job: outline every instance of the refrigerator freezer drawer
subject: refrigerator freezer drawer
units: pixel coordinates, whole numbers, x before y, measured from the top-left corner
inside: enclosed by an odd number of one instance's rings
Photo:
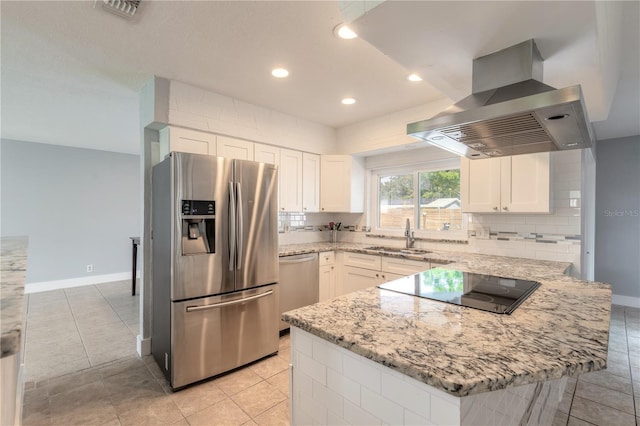
[[[175,389],[220,374],[277,352],[279,343],[279,286],[272,285],[230,294],[172,303],[172,355],[169,361],[171,368],[171,386]]]

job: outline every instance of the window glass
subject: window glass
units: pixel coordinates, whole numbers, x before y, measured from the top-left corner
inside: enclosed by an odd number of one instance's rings
[[[419,172],[419,182],[420,204],[419,217],[420,223],[415,227],[420,229],[442,231],[460,231],[462,228],[462,216],[460,206],[460,175],[459,170],[439,170],[441,171]]]
[[[380,176],[379,181],[379,218],[378,227],[390,229],[404,229],[407,217],[413,220],[415,216],[415,209],[416,203],[414,193],[414,174],[405,174],[403,175],[396,175]]]
[[[411,222],[411,228],[426,231],[448,231],[459,232],[463,230],[463,220],[460,205],[460,170],[451,168],[440,170],[418,170],[402,173],[379,173],[377,185],[378,193],[378,211],[376,227],[380,229],[397,230],[405,230],[407,217]]]

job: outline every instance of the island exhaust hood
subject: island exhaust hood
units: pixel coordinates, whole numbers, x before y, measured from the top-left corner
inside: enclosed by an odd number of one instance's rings
[[[533,39],[473,60],[472,94],[430,119],[407,124],[407,134],[462,156],[474,159],[563,150],[587,148],[593,145],[593,136],[579,85],[556,89],[541,82],[543,70],[542,59]]]

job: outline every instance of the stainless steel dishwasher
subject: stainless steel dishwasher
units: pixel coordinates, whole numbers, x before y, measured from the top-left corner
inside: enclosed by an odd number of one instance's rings
[[[311,254],[296,255],[280,257],[279,262],[280,277],[279,281],[280,287],[280,309],[281,313],[319,302],[319,284],[318,253],[309,253]],[[289,324],[280,320],[280,331],[289,328]]]

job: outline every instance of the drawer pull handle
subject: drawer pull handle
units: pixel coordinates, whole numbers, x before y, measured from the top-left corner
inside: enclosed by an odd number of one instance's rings
[[[246,302],[268,296],[274,292],[270,289],[269,291],[256,295],[236,300],[207,305],[195,306],[189,306],[186,308],[186,312],[191,312],[204,310],[217,308],[227,306],[238,304]]]

